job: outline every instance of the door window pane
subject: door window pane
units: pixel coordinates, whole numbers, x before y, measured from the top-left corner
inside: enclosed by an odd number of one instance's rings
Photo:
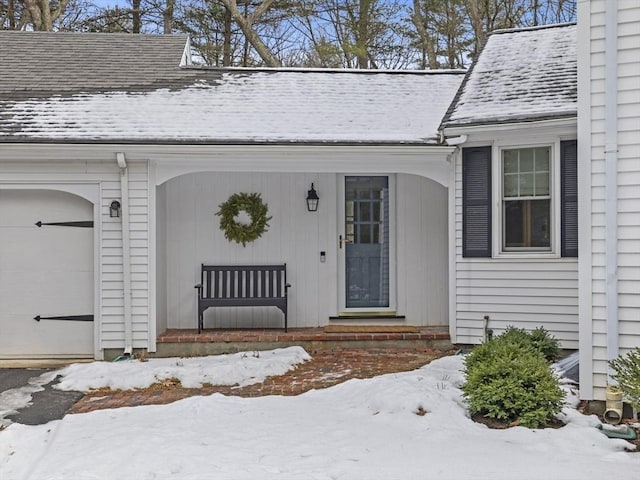
[[[367,201],[363,201],[359,204],[360,208],[360,214],[358,220],[362,222],[368,222],[371,220],[370,217],[370,205]]]

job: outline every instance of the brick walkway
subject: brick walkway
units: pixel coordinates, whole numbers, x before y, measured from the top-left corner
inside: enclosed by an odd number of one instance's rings
[[[273,395],[297,395],[312,389],[326,388],[353,378],[368,378],[379,375],[416,369],[439,357],[452,353],[439,350],[421,349],[402,350],[394,349],[377,350],[349,349],[350,350],[318,351],[312,355],[312,360],[281,376],[269,377],[264,382],[244,387],[220,386],[207,386],[195,389],[184,388],[177,382],[167,381],[144,390],[122,391],[101,390],[89,393],[70,409],[70,413],[83,413],[95,410],[121,407],[170,403],[193,395],[209,395],[215,393],[246,397]]]

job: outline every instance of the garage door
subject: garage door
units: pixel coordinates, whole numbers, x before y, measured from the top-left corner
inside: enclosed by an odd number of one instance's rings
[[[0,190],[0,358],[93,357],[93,313],[94,283],[93,268],[93,205],[85,199],[65,192],[45,190]],[[46,225],[51,223],[61,223],[64,225]],[[43,222],[39,228],[36,222]]]

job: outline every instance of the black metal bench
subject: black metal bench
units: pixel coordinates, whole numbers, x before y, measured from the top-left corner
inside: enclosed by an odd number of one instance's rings
[[[290,285],[286,280],[286,264],[278,265],[230,265],[222,266],[201,264],[201,282],[196,285],[198,301],[198,333],[202,332],[204,320],[204,312],[210,307],[251,306],[275,306],[284,313],[284,330],[287,331],[287,296]]]

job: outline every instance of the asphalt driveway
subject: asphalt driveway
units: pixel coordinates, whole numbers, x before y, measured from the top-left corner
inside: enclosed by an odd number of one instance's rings
[[[28,368],[0,368],[0,423],[3,416],[12,422],[30,425],[43,424],[53,420],[61,419],[73,404],[83,397],[83,392],[67,391],[62,391],[52,388],[58,379],[54,378],[47,383],[38,379],[42,374],[55,371],[57,367],[32,367]],[[25,395],[30,395],[31,399],[25,407],[17,408],[17,412],[2,416],[2,411],[15,410],[11,406],[15,404],[17,398],[21,398]]]

